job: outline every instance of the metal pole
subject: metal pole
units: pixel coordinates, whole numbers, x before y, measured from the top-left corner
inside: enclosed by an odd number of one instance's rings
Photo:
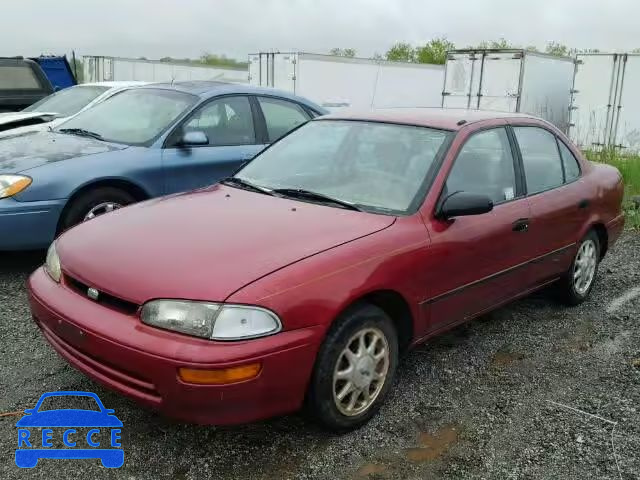
[[[475,55],[473,52],[470,57],[471,61],[471,65],[470,82],[468,93],[468,98],[467,109],[469,109],[471,104],[472,89],[474,76],[475,64],[476,58],[475,60]]]
[[[607,146],[608,144],[609,132],[611,127],[610,124],[610,117],[612,117],[611,111],[617,95],[617,86],[618,76],[616,73],[616,69],[619,69],[618,54],[613,54],[613,63],[610,83],[609,98],[607,106],[607,113],[605,127],[603,134],[602,142],[602,146]],[[614,92],[614,84],[616,84],[615,93]]]
[[[617,132],[619,124],[620,113],[622,108],[621,101],[623,93],[624,82],[628,56],[627,54],[624,54],[622,67],[621,68],[621,76],[619,94],[617,102],[617,112],[615,112],[616,118],[615,125],[612,129],[610,140],[612,142],[612,146],[616,146],[615,144],[617,136]],[[620,147],[622,147],[622,142],[620,142]],[[613,125],[613,119],[612,122]]]
[[[521,63],[519,73],[519,79],[517,96],[515,112],[520,112],[521,108],[521,102],[523,89],[524,77],[525,73],[526,61],[525,57],[526,53],[523,51],[520,59]]]
[[[481,105],[482,89],[483,82],[484,76],[484,70],[486,58],[486,51],[483,51],[481,59],[481,65],[479,82],[478,91],[478,96],[476,109],[479,110]]]
[[[76,81],[76,83],[78,83],[78,79],[77,68],[75,51],[73,49],[72,52],[72,56],[74,68],[74,74]]]

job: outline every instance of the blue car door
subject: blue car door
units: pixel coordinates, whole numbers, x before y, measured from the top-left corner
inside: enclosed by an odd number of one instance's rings
[[[190,190],[210,185],[231,174],[265,147],[266,140],[259,123],[260,114],[254,100],[246,95],[228,95],[214,98],[200,106],[177,127],[168,138],[162,153],[162,160],[165,182],[165,189],[167,194]],[[185,140],[194,137],[190,132],[198,132],[196,144],[185,144]]]

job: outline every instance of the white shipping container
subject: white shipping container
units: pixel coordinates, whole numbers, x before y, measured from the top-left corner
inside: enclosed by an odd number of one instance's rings
[[[498,50],[458,50],[449,52],[446,66],[442,102],[443,108],[461,108],[525,113],[535,115],[545,119],[564,131],[568,129],[570,97],[575,67],[573,59],[568,57],[559,57],[518,49],[502,49]]]
[[[576,69],[571,110],[570,137],[581,148],[598,150],[604,147],[612,147],[622,149],[630,153],[640,153],[640,93],[636,87],[640,81],[640,54],[577,54]]]
[[[359,108],[427,107],[440,106],[441,87],[444,76],[444,66],[393,62],[306,53],[267,53],[263,52],[249,55],[249,81],[252,85],[272,87],[304,96],[329,109],[346,107]]]
[[[212,80],[239,83],[247,83],[248,73],[246,69],[234,69],[175,62],[163,62],[159,61],[97,56],[83,56],[84,82],[114,81],[135,81],[159,82],[194,80]]]

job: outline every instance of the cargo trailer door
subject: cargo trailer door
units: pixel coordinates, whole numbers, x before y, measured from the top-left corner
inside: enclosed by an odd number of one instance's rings
[[[500,53],[486,52],[482,66],[482,71],[480,87],[479,109],[484,110],[491,110],[507,112],[518,112],[523,61],[522,53]]]
[[[621,56],[616,54],[577,55],[575,76],[573,90],[569,130],[569,134],[572,141],[581,148],[588,149],[598,149],[609,144],[615,101],[618,96],[616,89],[619,79],[620,60]]]
[[[619,91],[612,131],[611,141],[615,147],[620,148],[625,153],[631,153],[636,154],[640,152],[640,91],[637,87],[640,83],[640,55],[623,55],[620,70],[620,80],[617,85]]]
[[[297,54],[293,53],[283,53],[279,54],[274,54],[273,59],[273,86],[275,88],[293,93],[296,93],[296,62]]]
[[[248,57],[248,79],[250,85],[258,86],[262,86],[261,65],[261,54],[250,54]]]
[[[297,54],[293,53],[278,53],[262,52],[258,54],[253,54],[249,56],[249,79],[251,84],[266,87],[276,88],[295,93],[296,87],[296,72]]]
[[[473,80],[480,77],[478,71],[480,67],[479,57],[472,53],[453,53],[448,56],[445,70],[444,89],[442,95],[442,108],[476,108],[472,101],[472,96],[478,91],[472,87],[478,82]]]

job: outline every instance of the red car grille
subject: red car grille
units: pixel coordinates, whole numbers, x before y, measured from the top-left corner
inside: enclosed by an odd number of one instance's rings
[[[97,300],[95,302],[104,306],[125,314],[132,315],[136,313],[139,307],[139,305],[101,291]],[[65,285],[85,297],[88,297],[87,293],[90,286],[66,274],[64,276]]]
[[[91,373],[97,380],[101,380],[109,386],[136,397],[141,398],[155,404],[161,403],[161,397],[152,382],[125,371],[118,367],[111,365],[88,354],[79,350],[54,333],[52,330],[42,323],[38,322],[43,334],[56,350],[60,352],[64,357],[69,358],[77,363],[83,368]]]

